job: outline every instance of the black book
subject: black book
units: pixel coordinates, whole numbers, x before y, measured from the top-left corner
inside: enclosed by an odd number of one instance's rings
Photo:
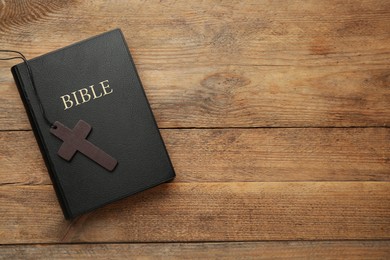
[[[65,217],[69,219],[109,203],[173,179],[175,175],[173,168],[124,38],[120,30],[116,29],[33,59],[27,61],[32,73],[29,73],[27,63],[21,63],[11,68],[36,138],[42,153]],[[46,121],[42,113],[45,112],[48,120],[55,122],[52,128]],[[34,92],[31,75],[35,84],[37,93]]]

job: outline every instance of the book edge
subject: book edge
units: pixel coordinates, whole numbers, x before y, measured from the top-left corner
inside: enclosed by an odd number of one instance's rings
[[[30,106],[28,98],[25,92],[25,86],[23,82],[22,78],[20,74],[19,67],[23,63],[15,65],[11,68],[14,79],[24,106],[26,112],[32,128],[34,135],[39,147],[47,169],[48,169],[49,175],[53,185],[60,205],[64,215],[66,219],[71,219],[72,213],[67,203],[59,181],[57,180],[55,171],[51,161],[48,156],[48,151],[43,140],[43,138],[35,118],[34,116],[32,107]]]
[[[45,57],[53,54],[67,49],[84,43],[85,42],[89,41],[104,35],[106,34],[113,33],[117,31],[121,31],[120,28],[116,28],[109,31],[92,36],[80,41],[74,43],[54,50],[41,55],[27,60],[30,62],[33,61],[38,60]],[[21,62],[21,63],[14,65],[17,66],[22,64],[25,62]],[[12,68],[11,69],[12,71]]]
[[[127,198],[131,196],[152,188],[156,187],[164,183],[165,183],[169,182],[175,178],[175,175],[174,175],[169,178],[165,179],[162,180],[147,186],[143,187],[142,188],[132,192],[126,194],[121,196],[119,196],[114,199],[103,203],[93,207],[84,211],[71,216],[70,217],[69,219],[71,220],[77,217],[84,215],[84,214],[92,212],[101,208],[117,201],[119,201]]]
[[[143,84],[139,76],[137,69],[133,60],[129,49],[125,38],[122,31],[119,28],[114,31],[118,31],[122,39],[123,44],[126,51],[128,55],[129,60],[135,72],[135,74],[140,85],[143,95],[148,107],[151,114],[154,125],[157,130],[159,137],[164,149],[165,154],[168,159],[170,167],[172,170],[172,179],[176,177],[175,169],[174,168],[168,152],[164,141],[161,135],[161,133],[152,110],[144,89]]]

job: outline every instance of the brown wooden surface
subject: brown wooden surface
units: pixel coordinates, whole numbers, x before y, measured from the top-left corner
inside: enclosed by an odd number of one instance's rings
[[[64,221],[51,185],[4,185],[0,187],[0,204],[3,212],[0,217],[1,227],[0,243],[49,243],[72,242],[140,242],[151,241],[155,242],[178,241],[220,241],[287,240],[375,239],[390,239],[390,198],[388,194],[390,183],[380,182],[231,182],[227,183],[177,183],[165,184],[86,214],[72,222]]]
[[[248,129],[162,129],[161,132],[171,158],[178,173],[175,182],[244,182],[267,181],[390,181],[390,142],[383,142],[390,139],[390,128],[384,128],[256,128]],[[3,144],[0,148],[0,154],[8,155],[2,162],[0,170],[0,184],[31,185],[51,184],[37,144],[31,131],[5,131],[0,133],[0,140]]]
[[[150,258],[326,258],[389,259],[390,253],[390,1],[379,0],[337,1],[265,1],[102,1],[5,1],[0,1],[0,48],[21,50],[29,59],[113,28],[121,27],[128,43],[177,174],[174,181],[109,205],[69,222],[64,220],[9,69],[16,61],[0,61],[0,259],[21,258],[94,258],[98,259],[143,257]]]
[[[163,258],[176,259],[224,259],[228,258],[241,259],[321,259],[386,259],[390,253],[390,241],[384,241],[367,242],[353,241],[325,242],[299,241],[290,241],[286,242],[256,242],[204,243],[168,243],[106,244],[36,245],[23,245],[19,246],[13,245],[0,247],[0,259],[8,260],[16,255],[20,257],[33,260],[38,259],[44,255],[51,259],[84,259],[88,258],[99,259],[132,259],[137,257],[149,259]]]

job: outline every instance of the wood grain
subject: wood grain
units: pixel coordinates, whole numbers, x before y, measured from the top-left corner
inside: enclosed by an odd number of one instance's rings
[[[390,140],[390,128],[292,128],[266,129],[165,129],[161,131],[177,175],[175,182],[219,182],[236,181],[241,182],[264,181],[390,181],[390,142],[383,140]],[[38,185],[51,183],[41,155],[32,132],[28,131],[0,132],[0,185]]]
[[[43,245],[0,246],[0,258],[5,260],[17,258],[30,259],[123,259],[204,259],[315,259],[387,259],[390,255],[390,241],[338,241],[311,242],[301,241],[293,242],[242,242],[208,243],[173,243],[101,244]]]
[[[30,243],[89,242],[146,242],[191,241],[234,241],[279,240],[380,239],[390,239],[390,182],[307,182],[301,183],[285,182],[271,183],[179,183],[165,184],[112,204],[85,215],[72,222],[68,222],[64,220],[51,185],[31,186],[0,186],[0,207],[2,211],[0,218],[0,244]]]
[[[280,1],[270,0],[188,1],[165,0],[161,1],[125,0],[67,1],[22,0],[18,1],[0,1],[0,48],[22,51],[29,59],[114,28],[121,28],[128,43],[152,108],[177,173],[175,181],[112,204],[68,222],[64,220],[9,69],[16,61],[0,61],[0,259],[20,258],[37,259],[93,258],[97,259],[150,258],[256,258],[310,259],[314,258],[389,259],[390,253],[390,1],[361,0],[355,1],[334,0]]]
[[[339,67],[241,67],[234,66],[191,68],[178,68],[168,69],[161,66],[157,69],[146,69],[142,66],[138,66],[145,90],[160,128],[193,127],[282,127],[333,126],[389,126],[390,120],[390,62],[389,66]],[[4,81],[0,90],[0,130],[32,129],[28,120],[11,74],[7,67],[0,71],[4,76]]]
[[[195,5],[182,1],[164,1],[159,3],[139,1],[117,1],[113,3],[101,0],[92,3],[80,1],[65,3],[54,0],[44,8],[42,1],[5,2],[0,23],[0,43],[2,47],[21,50],[29,57],[37,56],[115,27],[121,27],[127,39],[158,122],[162,128],[194,127],[329,126],[389,126],[390,120],[390,25],[390,5],[388,1],[359,1],[359,5],[341,1],[290,1],[287,5],[276,1],[230,1],[222,4],[217,1],[206,1]],[[0,128],[4,130],[30,129],[9,70],[13,62],[1,62],[0,67],[1,82],[0,95]],[[18,19],[18,13],[33,12],[22,19]],[[47,37],[54,31],[62,37]]]
[[[136,58],[141,64],[181,66],[186,65],[193,67],[208,65],[224,65],[231,64],[248,66],[269,65],[292,65],[296,66],[388,64],[390,30],[388,24],[390,20],[390,4],[386,1],[363,0],[356,3],[334,0],[325,2],[316,0],[305,1],[293,0],[286,4],[279,1],[266,0],[262,1],[252,0],[244,2],[235,0],[222,3],[218,0],[193,3],[186,1],[172,1],[152,2],[119,0],[114,2],[101,0],[92,2],[76,1],[53,1],[49,4],[42,0],[9,2],[2,2],[0,35],[5,49],[18,47],[29,56],[39,55],[103,31],[118,27],[123,28],[134,54],[141,59]],[[48,37],[48,33],[53,32],[62,37]]]

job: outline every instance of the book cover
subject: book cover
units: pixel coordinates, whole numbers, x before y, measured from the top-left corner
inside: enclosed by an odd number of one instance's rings
[[[65,217],[70,219],[109,203],[173,179],[175,175],[172,165],[148,102],[127,45],[121,31],[116,29],[33,59],[28,61],[34,80],[37,93],[34,92],[31,78],[25,63],[18,64],[11,69],[27,112],[33,130],[42,153]],[[42,109],[46,114],[48,119],[56,122],[54,128],[50,128],[43,116]],[[41,103],[37,100],[38,93]]]

